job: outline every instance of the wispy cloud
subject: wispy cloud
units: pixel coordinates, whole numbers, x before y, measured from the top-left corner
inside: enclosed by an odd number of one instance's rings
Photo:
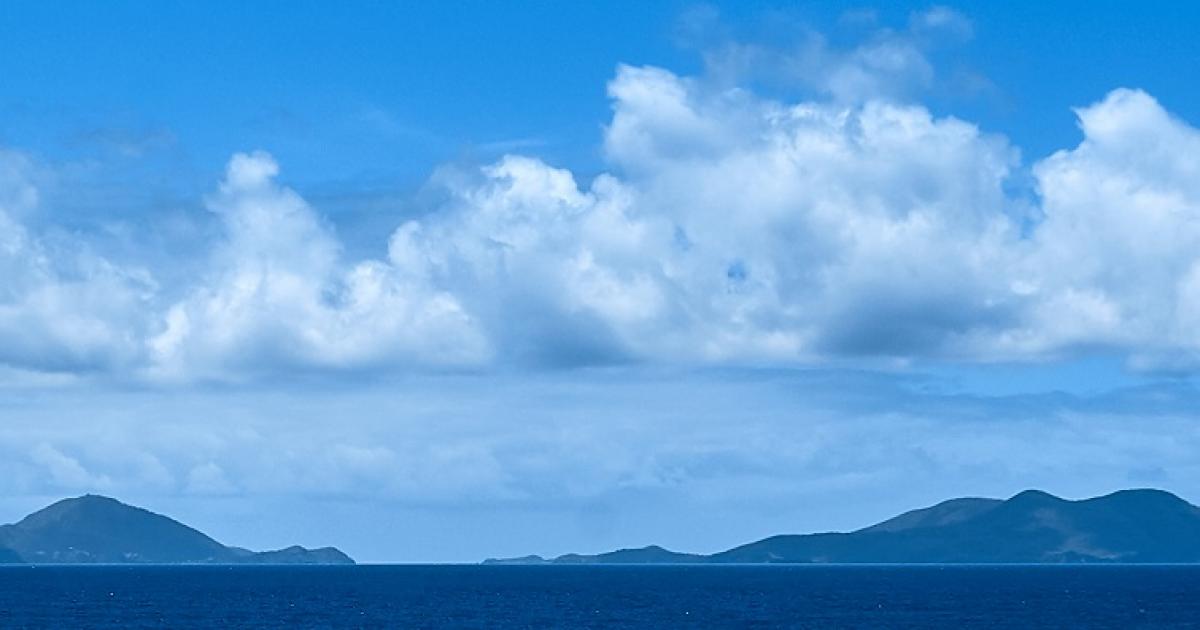
[[[705,62],[706,79],[727,87],[758,84],[794,88],[844,103],[860,103],[871,99],[912,100],[953,79],[943,75],[935,59],[938,49],[960,45],[973,38],[973,25],[966,16],[950,8],[940,6],[911,13],[906,28],[891,28],[880,23],[877,12],[868,9],[849,11],[842,15],[840,25],[856,34],[847,41],[835,39],[784,12],[773,12],[769,38],[746,36],[735,32],[723,22],[718,9],[702,5],[684,13],[677,28],[682,45],[699,50]]]
[[[177,145],[178,139],[170,130],[163,128],[133,129],[118,127],[95,127],[75,132],[68,143],[81,147],[94,147],[127,158],[140,158],[153,151],[171,148]]]

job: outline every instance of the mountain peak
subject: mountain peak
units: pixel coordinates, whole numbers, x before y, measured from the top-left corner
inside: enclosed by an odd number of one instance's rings
[[[944,501],[928,508],[913,510],[859,531],[891,532],[949,525],[958,522],[968,520],[1002,503],[1000,500],[980,498],[958,498]]]
[[[1028,489],[1018,493],[1009,499],[1008,502],[1062,502],[1066,500],[1044,491],[1035,489]]]
[[[62,499],[43,509],[50,509],[56,506],[65,507],[96,506],[119,507],[133,507],[125,504],[114,498],[92,493],[89,493],[75,497],[70,497]]]
[[[140,508],[133,507],[113,498],[101,495],[89,493],[75,497],[64,498],[34,513],[65,511],[84,509],[121,509],[140,510]]]
[[[1188,504],[1185,500],[1178,496],[1170,492],[1164,490],[1151,488],[1137,488],[1131,489],[1120,490],[1091,500],[1127,500],[1150,501],[1169,503],[1179,503]]]
[[[167,518],[137,507],[131,506],[109,497],[93,494],[86,494],[81,496],[62,499],[44,508],[28,515],[13,527],[34,529],[56,523],[63,527],[68,523],[74,523],[81,527],[87,527],[88,523],[95,525],[138,519],[148,515],[156,519],[174,522]]]

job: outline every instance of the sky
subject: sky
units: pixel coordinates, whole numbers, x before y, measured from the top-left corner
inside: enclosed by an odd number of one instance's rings
[[[852,529],[953,496],[1008,496],[1032,487],[1073,498],[1153,485],[1198,502],[1200,427],[1200,84],[1200,44],[1189,31],[1200,10],[1183,3],[576,2],[285,3],[17,2],[0,7],[0,521],[9,522],[60,497],[96,492],[169,514],[230,544],[253,548],[334,545],[368,562],[474,562],[490,556],[591,552],[650,544],[707,553],[773,534]]]

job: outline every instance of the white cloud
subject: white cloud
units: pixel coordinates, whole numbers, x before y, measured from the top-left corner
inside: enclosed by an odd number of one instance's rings
[[[48,443],[40,443],[30,452],[30,457],[33,462],[44,469],[48,475],[53,485],[68,490],[103,490],[111,486],[112,482],[106,475],[97,475],[90,472],[76,459],[63,453]]]
[[[49,244],[26,226],[23,220],[38,209],[40,194],[34,182],[34,163],[22,154],[0,150],[0,365],[38,370],[77,371],[120,369],[138,362],[145,320],[142,314],[154,285],[143,270],[120,268],[90,251],[86,241],[72,237]]]
[[[1012,197],[1008,180],[1021,167],[1018,152],[1004,139],[961,120],[885,99],[783,102],[656,68],[621,66],[608,87],[613,109],[602,147],[611,169],[588,181],[529,156],[510,155],[482,168],[443,168],[432,179],[446,200],[393,231],[384,257],[349,260],[335,231],[298,193],[278,183],[279,166],[267,153],[237,154],[206,204],[221,228],[200,273],[184,286],[159,287],[149,272],[103,258],[83,236],[48,241],[25,221],[40,203],[31,160],[13,152],[0,153],[0,360],[13,371],[95,372],[165,379],[244,379],[303,370],[380,370],[523,364],[573,365],[631,361],[675,363],[808,363],[851,358],[989,360],[1044,360],[1096,349],[1125,355],[1144,368],[1194,369],[1200,345],[1200,183],[1200,133],[1140,91],[1120,90],[1078,112],[1083,142],[1032,165],[1038,198]],[[965,28],[936,12],[915,16],[912,28]]]
[[[508,157],[471,178],[446,178],[454,203],[398,233],[444,273],[430,276],[481,312],[501,347],[514,331],[494,327],[503,314],[538,309],[522,337],[572,335],[584,360],[624,357],[672,361],[807,361],[852,356],[983,360],[1041,360],[1096,348],[1125,353],[1144,366],[1189,367],[1200,344],[1199,293],[1200,132],[1169,115],[1145,93],[1118,89],[1097,105],[1078,110],[1084,142],[1034,165],[1041,207],[1006,193],[1007,180],[1019,164],[1018,152],[1002,139],[954,118],[934,118],[925,108],[872,100],[860,105],[773,102],[739,89],[722,90],[655,68],[621,67],[609,87],[614,111],[603,145],[614,170],[581,189],[570,174],[526,157]]]
[[[772,29],[774,44],[764,44],[756,38],[746,40],[732,37],[723,26],[716,11],[704,8],[687,13],[681,26],[686,42],[701,48],[706,66],[705,79],[729,87],[755,83],[802,89],[843,104],[857,104],[876,99],[906,100],[940,85],[953,77],[940,77],[934,58],[938,47],[966,42],[973,36],[973,25],[964,15],[946,7],[934,7],[928,10],[911,13],[906,30],[880,27],[876,13],[869,11],[850,11],[842,16],[842,24],[870,27],[862,38],[847,45],[833,40],[801,23],[787,21],[782,12],[774,17],[783,23]]]
[[[1020,301],[994,269],[1013,265],[1019,236],[1002,186],[1017,157],[1004,141],[956,119],[935,119],[922,108],[873,102],[860,106],[774,103],[737,90],[716,92],[660,69],[622,67],[609,87],[615,110],[604,148],[621,178],[603,174],[582,190],[570,174],[529,158],[511,156],[481,170],[477,178],[443,178],[454,201],[426,219],[406,225],[393,237],[392,262],[445,286],[488,321],[497,344],[539,336],[542,343],[573,343],[582,360],[625,357],[674,361],[799,360],[844,354],[969,354],[1010,321]],[[503,320],[519,312],[520,327]],[[523,315],[529,307],[537,310],[535,320]]]
[[[1028,333],[1031,354],[1076,345],[1095,345],[1123,350],[1148,366],[1185,367],[1196,364],[1200,347],[1200,283],[1200,131],[1169,115],[1148,93],[1117,89],[1099,103],[1077,110],[1084,139],[1075,149],[1060,151],[1035,166],[1044,216],[1034,235],[1035,252],[1027,262],[1026,273],[1036,291]]]
[[[225,378],[246,371],[268,371],[281,366],[340,368],[410,363],[453,364],[477,362],[487,355],[487,344],[475,329],[475,322],[453,297],[381,260],[343,264],[339,243],[331,228],[293,191],[273,182],[279,167],[268,154],[235,154],[217,193],[207,200],[208,209],[219,216],[224,226],[224,239],[216,245],[209,274],[185,299],[168,307],[164,329],[149,340],[152,373],[163,378]]]
[[[657,219],[639,221],[628,215],[631,200],[623,185],[610,176],[600,176],[587,191],[580,190],[571,174],[530,158],[509,156],[464,181],[445,173],[442,178],[452,198],[446,207],[424,220],[406,223],[391,237],[389,259],[395,267],[448,290],[479,315],[495,345],[510,358],[569,363],[598,361],[629,354],[651,354],[651,349],[641,347],[643,331],[657,329],[666,314],[657,256],[670,238],[669,226]]]
[[[915,12],[910,16],[909,29],[916,36],[927,38],[946,38],[962,40],[970,39],[973,35],[974,28],[970,20],[961,13],[945,6],[935,6],[923,11]]]

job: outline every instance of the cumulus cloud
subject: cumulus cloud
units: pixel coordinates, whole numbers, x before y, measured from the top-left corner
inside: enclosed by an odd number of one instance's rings
[[[652,67],[621,66],[607,87],[613,110],[602,140],[609,171],[587,180],[530,156],[509,155],[485,166],[440,168],[431,181],[443,200],[394,229],[381,258],[348,258],[334,228],[297,192],[279,183],[280,167],[266,152],[235,155],[205,205],[221,228],[198,275],[182,287],[159,288],[149,272],[112,263],[89,249],[85,238],[49,242],[24,221],[40,202],[28,157],[0,153],[0,359],[16,370],[99,371],[164,379],[236,379],[301,370],[379,370],[518,365],[555,366],[623,362],[796,364],[848,359],[1042,360],[1095,351],[1125,355],[1140,367],[1191,370],[1200,347],[1199,188],[1200,131],[1172,116],[1146,93],[1120,89],[1078,112],[1083,141],[1031,165],[1037,196],[1013,196],[1010,179],[1022,169],[1019,152],[1002,136],[888,97],[783,101]],[[911,32],[970,30],[955,14],[935,11],[913,17]]]
[[[350,264],[342,262],[340,244],[332,230],[297,193],[274,182],[279,167],[268,154],[235,154],[216,193],[207,200],[207,208],[221,219],[225,234],[214,250],[210,272],[186,298],[167,308],[164,328],[148,341],[152,373],[166,377],[218,377],[231,371],[252,371],[286,365],[339,368],[402,363],[451,364],[477,361],[489,351],[473,320],[454,297],[385,261],[368,260]]]
[[[605,138],[605,151],[619,176],[605,173],[584,189],[570,173],[526,157],[509,156],[471,176],[441,178],[452,200],[427,218],[403,225],[391,239],[391,262],[451,291],[491,326],[491,336],[518,356],[532,344],[562,360],[600,361],[627,358],[693,361],[809,359],[829,354],[961,353],[1012,322],[1020,301],[993,270],[1011,265],[1018,235],[1002,185],[1018,158],[1005,141],[956,119],[936,119],[922,108],[874,102],[860,106],[774,103],[740,91],[709,91],[702,85],[657,68],[621,67],[609,87],[615,110]]]
[[[529,158],[510,156],[470,177],[445,178],[453,201],[426,219],[408,224],[393,237],[393,262],[413,269],[395,250],[422,252],[417,269],[464,299],[487,322],[537,304],[517,338],[557,339],[560,330],[587,348],[584,359],[629,358],[675,361],[809,361],[843,357],[942,358],[973,360],[1036,360],[1095,350],[1128,354],[1141,366],[1190,366],[1198,346],[1197,187],[1197,132],[1140,91],[1116,90],[1098,104],[1077,110],[1084,138],[1079,146],[1034,164],[1039,197],[1035,204],[1006,192],[1020,154],[1003,139],[956,118],[936,118],[925,108],[879,100],[857,104],[776,102],[739,89],[721,89],[656,68],[622,67],[608,87],[614,111],[603,146],[614,170],[581,187],[569,173]],[[493,338],[513,340],[512,327],[491,330]]]
[[[628,215],[632,201],[626,188],[612,176],[599,176],[587,190],[581,190],[571,173],[529,158],[509,156],[463,179],[446,173],[441,179],[451,197],[446,206],[424,220],[407,222],[390,238],[389,255],[392,264],[456,294],[481,318],[499,349],[510,357],[550,363],[587,363],[649,353],[644,332],[659,329],[669,306],[657,262],[653,258],[671,238],[666,224],[656,218],[640,220]]]
[[[712,337],[729,339],[730,353],[746,346],[743,332],[794,358],[826,353],[903,354],[917,347],[933,351],[950,341],[964,344],[1011,318],[1012,300],[994,269],[1006,267],[1017,235],[1003,186],[1018,157],[1001,137],[985,135],[972,125],[952,118],[936,119],[924,108],[875,101],[859,106],[806,103],[787,105],[757,99],[740,91],[712,93],[662,70],[624,68],[610,86],[615,112],[606,139],[607,155],[637,183],[640,204],[667,218],[688,245],[674,264],[692,302],[687,311],[706,311],[702,320],[714,328]],[[718,147],[680,146],[671,127],[657,124],[659,117],[675,108],[722,131]]]
[[[1099,103],[1076,110],[1084,139],[1076,148],[1056,153],[1034,167],[1045,215],[1034,236],[1036,251],[1029,261],[1029,290],[1036,299],[1028,337],[1035,350],[1076,345],[1094,345],[1124,349],[1146,367],[1194,367],[1200,356],[1200,157],[1200,131],[1169,114],[1152,96],[1138,90],[1115,90]]]
[[[89,371],[126,368],[139,362],[147,320],[142,314],[155,287],[145,270],[118,267],[90,251],[86,241],[76,238],[49,242],[27,227],[25,220],[38,209],[40,198],[34,175],[36,167],[28,157],[16,152],[0,150],[0,341],[0,364],[23,369],[59,371]]]

